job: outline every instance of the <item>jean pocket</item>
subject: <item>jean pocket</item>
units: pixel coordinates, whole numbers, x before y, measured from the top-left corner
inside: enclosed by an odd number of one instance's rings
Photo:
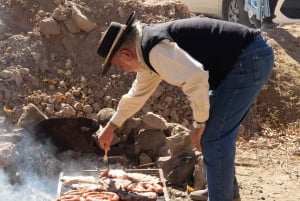
[[[261,55],[253,57],[253,65],[254,81],[256,85],[262,85],[267,82],[269,78],[273,68],[274,64],[274,56],[271,52],[271,54],[265,55]]]

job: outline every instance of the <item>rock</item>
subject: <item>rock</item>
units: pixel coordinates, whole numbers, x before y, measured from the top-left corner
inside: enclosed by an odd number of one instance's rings
[[[166,138],[166,145],[168,146],[171,153],[173,155],[177,154],[183,151],[189,151],[193,149],[193,147],[189,136],[190,134],[190,130],[184,127],[179,124],[174,123],[169,125],[172,127],[171,132],[171,136]]]
[[[165,163],[171,159],[171,156],[162,156],[158,158],[157,162],[156,162],[158,167],[161,168],[162,168],[162,167]]]
[[[62,40],[62,43],[64,47],[66,50],[71,52],[72,51],[77,50],[77,49],[79,45],[79,41],[76,37],[76,36],[72,34],[68,34],[64,36]]]
[[[62,117],[75,117],[76,115],[76,110],[74,110],[74,109],[71,105],[67,104],[62,104],[61,111],[61,112]]]
[[[117,129],[116,133],[120,138],[122,143],[134,143],[129,141],[131,140],[127,138],[135,139],[139,132],[140,128],[140,119],[138,118],[130,118],[125,121],[125,122],[121,127]]]
[[[98,120],[101,125],[103,126],[108,122],[115,112],[116,111],[112,108],[104,108],[100,110],[97,115],[98,116]]]
[[[87,115],[88,114],[93,112],[93,109],[91,105],[84,105],[83,108],[83,113],[84,111]]]
[[[204,163],[202,156],[198,156],[198,158],[196,162],[193,174],[194,180],[193,188],[196,190],[204,189],[206,184],[207,184],[206,179],[206,171]]]
[[[23,67],[19,68],[19,71],[21,75],[29,75],[30,71],[28,68],[21,68]]]
[[[78,89],[73,89],[72,92],[73,96],[77,98],[80,98],[82,95],[81,88],[76,88]]]
[[[71,105],[73,102],[74,104],[74,102],[76,99],[71,92],[66,92],[65,94],[65,98],[66,100],[65,101],[66,103]]]
[[[9,102],[11,98],[11,91],[7,89],[5,89],[4,94],[4,100],[7,102]]]
[[[43,120],[34,126],[33,132],[36,139],[43,143],[47,141],[47,139],[51,139],[51,142],[57,147],[59,151],[71,150],[83,152],[93,152],[95,148],[96,143],[94,141],[93,135],[99,128],[99,124],[97,121],[87,118],[80,117],[76,118],[52,118]]]
[[[65,21],[71,16],[71,12],[66,9],[65,9],[61,6],[60,6],[55,9],[54,10],[52,16],[55,20],[59,22],[61,21]]]
[[[15,144],[12,142],[0,141],[0,168],[2,168],[8,166],[13,163],[14,160],[15,162],[15,158],[17,154],[16,151],[16,144]]]
[[[38,107],[31,103],[26,106],[23,107],[23,112],[18,120],[17,125],[18,126],[22,128],[24,128],[30,131],[32,131],[33,127],[41,121],[48,118]]]
[[[54,106],[54,104],[46,104],[46,106],[44,110],[46,113],[51,115],[55,113]]]
[[[97,117],[98,119],[97,114],[98,113],[89,113],[85,114],[86,117],[90,119],[93,119],[97,121]]]
[[[98,111],[101,110],[101,104],[98,102],[94,102],[92,105],[94,111]]]
[[[164,130],[168,128],[168,124],[166,120],[162,117],[159,115],[153,113],[153,112],[149,112],[142,116],[141,120],[142,126],[146,129],[151,129]]]
[[[196,157],[194,152],[192,151],[185,151],[172,156],[162,164],[162,169],[165,177],[168,181],[168,183],[177,185],[184,184],[189,180],[192,179],[196,161]]]
[[[66,2],[64,1],[66,0],[53,0],[53,4],[54,3],[57,5],[61,5]]]
[[[77,27],[82,30],[86,32],[90,32],[91,31],[97,27],[97,25],[89,20],[88,19],[85,15],[83,15],[79,9],[73,4],[72,7],[72,18]]]
[[[166,141],[166,138],[164,132],[157,130],[147,130],[144,129],[140,130],[136,139],[135,140],[135,152],[136,156],[139,156],[142,152],[145,153],[154,161],[158,158],[159,155],[158,154],[161,148],[165,145]]]
[[[12,77],[13,77],[13,75],[12,71],[5,69],[6,70],[2,70],[0,73],[0,77],[4,79],[8,79]]]
[[[159,151],[158,155],[161,156],[169,156],[170,154],[169,149],[170,148],[166,145],[162,147]]]
[[[73,104],[73,108],[77,111],[82,111],[83,109],[83,104],[77,101],[76,100]]]
[[[52,36],[56,36],[60,34],[61,32],[59,24],[51,17],[44,19],[40,21],[39,25],[39,29],[42,34],[47,37]]]
[[[5,39],[5,34],[6,26],[2,21],[0,18],[0,39],[1,41],[4,37]]]
[[[81,31],[76,25],[72,19],[70,18],[69,20],[68,18],[65,22],[64,20],[64,23],[70,33],[79,33]]]
[[[35,60],[35,64],[38,64],[39,63],[41,58],[41,54],[40,53],[32,52],[31,54],[34,60]]]
[[[140,166],[152,163],[152,159],[146,154],[145,153],[141,153],[139,156],[139,162]]]

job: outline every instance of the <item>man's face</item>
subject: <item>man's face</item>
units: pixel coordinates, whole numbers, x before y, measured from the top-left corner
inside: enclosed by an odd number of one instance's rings
[[[138,68],[138,64],[136,55],[135,50],[131,50],[126,48],[124,48],[115,53],[111,61],[112,65],[121,69],[126,72],[137,72]]]

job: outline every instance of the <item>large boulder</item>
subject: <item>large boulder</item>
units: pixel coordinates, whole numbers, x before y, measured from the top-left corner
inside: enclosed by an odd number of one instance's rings
[[[38,123],[34,128],[34,134],[36,139],[40,140],[44,143],[47,139],[51,139],[52,143],[57,147],[59,151],[63,151],[71,149],[71,150],[83,152],[91,152],[95,151],[96,144],[94,140],[93,134],[99,129],[99,123],[95,120],[82,117],[76,118],[54,118],[46,119]]]
[[[138,156],[142,153],[144,153],[148,155],[152,160],[152,161],[156,161],[157,157],[159,157],[159,150],[165,146],[166,138],[166,137],[163,131],[155,130],[149,130],[141,129],[136,139],[135,140],[135,152],[136,156]]]
[[[60,34],[61,32],[60,26],[58,22],[54,19],[51,17],[44,19],[40,21],[39,25],[39,29],[42,34],[47,37],[54,36],[56,36]]]
[[[188,181],[193,180],[193,174],[195,169],[195,165],[197,158],[194,151],[186,151],[173,155],[165,159],[163,163],[161,163],[161,167],[163,171],[165,177],[168,181],[169,184],[179,185],[184,184],[186,184]]]
[[[98,121],[102,126],[106,126],[104,125],[108,122],[115,112],[116,111],[112,108],[104,108],[100,110],[97,115],[98,119]]]
[[[43,120],[48,119],[48,117],[35,105],[31,103],[29,103],[29,104],[23,107],[23,112],[18,120],[17,125],[18,126],[26,129],[30,132],[33,132],[33,127]]]
[[[140,129],[141,129],[140,122],[140,118],[130,118],[125,121],[125,122],[121,127],[116,130],[116,135],[120,138],[120,142],[123,143],[129,143],[133,144],[135,139],[138,134]]]
[[[96,24],[92,22],[84,15],[82,13],[75,4],[72,4],[72,18],[77,27],[81,30],[86,31],[84,32],[89,32],[96,28],[97,26]]]
[[[186,128],[179,124],[174,123],[170,123],[169,125],[171,132],[170,131],[171,136],[167,137],[166,140],[166,145],[167,145],[169,149],[171,154],[174,155],[183,151],[191,151],[193,148],[190,137],[190,130]]]
[[[168,122],[161,116],[152,112],[147,112],[146,114],[141,117],[141,122],[142,126],[146,129],[159,130],[166,130],[168,127]]]

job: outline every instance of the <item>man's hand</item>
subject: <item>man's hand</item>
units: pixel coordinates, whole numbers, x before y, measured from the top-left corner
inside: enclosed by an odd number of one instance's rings
[[[100,130],[99,129],[96,133],[98,136],[98,143],[101,149],[109,151],[110,150],[110,146],[113,138],[113,133],[115,129],[115,127],[108,122],[104,128]]]
[[[192,144],[198,151],[202,151],[201,143],[201,139],[205,129],[205,127],[201,127],[203,128],[194,128],[191,130],[190,137]]]

